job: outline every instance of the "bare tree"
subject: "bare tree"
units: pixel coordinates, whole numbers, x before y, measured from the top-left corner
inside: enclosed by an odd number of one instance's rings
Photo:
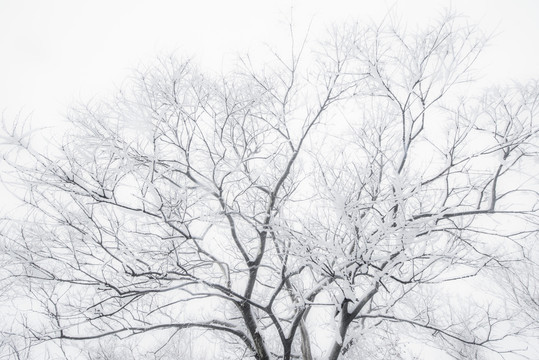
[[[364,28],[357,26],[335,28],[328,40],[311,48],[306,41],[291,44],[290,55],[273,54],[273,61],[260,66],[248,57],[241,59],[241,69],[222,77],[205,76],[188,61],[165,60],[136,74],[127,88],[111,101],[96,102],[70,112],[68,129],[57,146],[42,150],[33,146],[32,133],[21,124],[7,129],[11,144],[4,156],[16,176],[17,192],[24,203],[24,220],[6,219],[2,232],[6,276],[2,280],[29,300],[33,321],[12,329],[27,328],[26,340],[55,342],[62,348],[77,341],[93,344],[103,338],[140,338],[140,347],[149,348],[150,335],[158,332],[162,349],[191,330],[203,339],[217,339],[218,358],[301,359],[412,359],[415,351],[402,345],[412,339],[440,347],[454,356],[492,351],[503,356],[506,337],[520,335],[500,295],[483,302],[474,290],[477,283],[520,258],[522,246],[537,234],[537,179],[528,170],[537,155],[538,82],[489,90],[481,96],[475,96],[470,69],[484,45],[485,37],[459,19],[449,15],[433,26],[412,34],[390,23]],[[97,352],[86,352],[89,358],[100,358]]]

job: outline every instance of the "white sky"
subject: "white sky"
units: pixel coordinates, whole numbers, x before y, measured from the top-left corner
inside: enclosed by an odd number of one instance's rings
[[[158,55],[167,55],[174,51],[179,55],[196,56],[196,61],[204,67],[219,69],[238,52],[244,52],[263,42],[278,43],[287,30],[286,25],[293,7],[293,19],[301,28],[313,20],[311,32],[314,36],[330,24],[348,19],[380,18],[394,4],[405,20],[428,23],[435,14],[450,6],[470,18],[471,22],[481,24],[484,29],[498,33],[481,59],[480,66],[489,79],[501,81],[539,77],[539,0],[403,0],[399,1],[333,0],[282,0],[273,1],[251,0],[199,0],[195,1],[171,0],[94,0],[90,1],[62,0],[0,0],[0,110],[11,116],[21,110],[25,113],[33,112],[33,121],[37,123],[47,122],[59,118],[73,100],[83,100],[107,94],[141,63],[150,61]]]
[[[524,81],[533,77],[539,78],[539,0],[533,0],[385,0],[162,0],[0,0],[0,112],[9,117],[22,110],[26,114],[32,112],[35,125],[56,122],[72,102],[106,94],[119,85],[132,69],[161,55],[175,54],[195,57],[200,66],[220,70],[235,54],[254,49],[261,43],[277,44],[287,30],[286,25],[291,13],[299,28],[303,28],[312,20],[312,32],[314,36],[332,23],[348,20],[380,19],[394,4],[405,19],[416,23],[429,22],[435,14],[450,6],[487,30],[498,32],[478,64],[485,75],[485,82],[502,82],[516,79]]]

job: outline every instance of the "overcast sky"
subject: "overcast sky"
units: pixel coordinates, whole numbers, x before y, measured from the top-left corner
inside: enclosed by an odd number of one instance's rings
[[[365,21],[380,19],[391,7],[396,7],[404,20],[414,24],[428,23],[445,8],[450,7],[465,16],[485,30],[496,34],[477,65],[484,73],[483,83],[507,82],[513,79],[524,81],[533,77],[539,78],[539,0],[401,0],[394,1],[370,0],[151,0],[0,0],[0,112],[9,117],[22,110],[24,114],[32,113],[32,119],[37,125],[51,123],[60,118],[71,102],[104,96],[121,84],[123,79],[136,67],[161,55],[175,54],[194,57],[199,64],[215,71],[226,70],[227,63],[238,53],[253,51],[262,43],[277,44],[282,40],[291,16],[300,31],[312,23],[311,36],[315,37],[331,24],[354,20]]]
[[[201,66],[220,70],[236,53],[251,50],[261,43],[279,43],[291,13],[299,28],[312,21],[312,37],[332,23],[355,19],[363,21],[380,18],[392,6],[396,6],[404,19],[416,23],[427,22],[446,7],[451,6],[488,31],[496,31],[498,35],[492,40],[480,63],[485,74],[494,81],[539,77],[539,1],[531,0],[465,0],[461,1],[435,0],[368,1],[362,0],[302,0],[298,1],[216,0],[181,1],[163,0],[143,1],[139,0],[89,1],[63,0],[0,0],[0,110],[10,115],[22,109],[25,113],[32,112],[35,123],[59,117],[73,100],[83,100],[108,93],[126,77],[132,69],[158,56],[174,52],[179,55],[194,56]]]

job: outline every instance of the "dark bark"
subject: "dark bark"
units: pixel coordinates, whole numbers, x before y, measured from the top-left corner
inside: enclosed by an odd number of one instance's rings
[[[245,323],[253,341],[254,346],[255,350],[255,358],[258,360],[270,360],[270,357],[265,345],[264,340],[258,330],[257,325],[251,310],[251,305],[248,303],[244,303],[240,309]]]
[[[303,360],[313,360],[311,349],[310,339],[306,326],[304,319],[302,319],[300,323],[301,341],[301,348]]]
[[[343,302],[343,306],[339,314],[340,318],[340,323],[338,331],[339,331],[340,341],[335,341],[328,356],[328,360],[337,360],[342,353],[345,337],[348,329],[353,320],[357,317],[359,313],[367,303],[371,300],[378,290],[379,284],[377,283],[370,291],[366,293],[355,307],[349,302]],[[351,311],[349,311],[349,307],[353,307]]]

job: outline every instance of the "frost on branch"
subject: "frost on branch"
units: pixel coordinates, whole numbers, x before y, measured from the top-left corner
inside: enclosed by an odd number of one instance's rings
[[[481,34],[458,18],[449,17],[415,34],[386,23],[375,27],[339,27],[322,44],[295,43],[291,56],[274,55],[273,61],[260,66],[245,56],[239,69],[219,78],[205,75],[190,62],[168,59],[138,72],[116,98],[75,108],[68,115],[70,126],[45,152],[31,146],[24,134],[6,128],[4,161],[11,166],[23,210],[23,222],[15,216],[2,220],[3,280],[32,306],[24,307],[5,332],[12,335],[4,347],[9,354],[38,351],[52,344],[92,359],[111,338],[123,345],[133,339],[132,357],[143,357],[151,352],[162,358],[173,357],[188,336],[216,344],[221,358],[287,359],[354,359],[412,359],[415,353],[411,341],[449,353],[479,356],[516,351],[506,339],[517,338],[519,345],[538,330],[526,325],[533,310],[514,316],[518,305],[534,306],[526,290],[535,289],[536,275],[516,284],[511,265],[524,258],[537,232],[537,179],[529,168],[537,163],[537,121],[539,88],[537,82],[494,88],[459,102],[472,79],[470,70],[485,41]],[[514,293],[500,290],[481,299],[476,289],[494,274],[514,284]],[[180,356],[201,358],[197,352]],[[33,322],[23,320],[32,313]]]

